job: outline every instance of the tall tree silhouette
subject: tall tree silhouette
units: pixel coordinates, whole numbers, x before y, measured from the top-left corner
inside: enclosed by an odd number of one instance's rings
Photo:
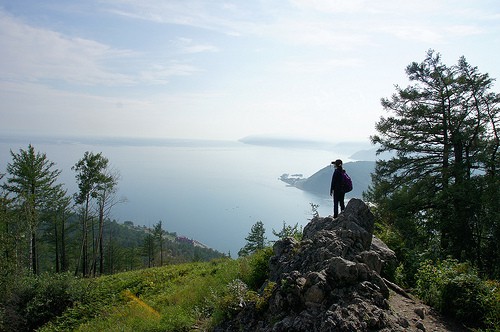
[[[88,238],[89,228],[93,229],[92,225],[93,216],[90,215],[90,211],[92,200],[98,199],[101,194],[111,186],[114,180],[112,176],[107,172],[109,160],[100,153],[95,154],[88,151],[84,153],[84,157],[77,162],[72,168],[76,173],[76,177],[79,189],[79,192],[74,195],[75,202],[82,206],[81,220],[82,228],[82,239],[80,256],[79,260],[80,262],[77,266],[75,274],[78,274],[79,265],[81,265],[82,273],[85,277],[89,275],[89,254],[88,250],[89,242]],[[95,256],[95,248],[94,253]]]
[[[3,188],[14,195],[14,201],[18,208],[23,220],[26,224],[29,236],[29,254],[30,262],[29,266],[34,274],[38,274],[37,231],[41,220],[40,216],[42,211],[48,207],[49,199],[53,197],[53,193],[59,189],[62,184],[55,184],[61,172],[60,170],[54,169],[55,163],[49,160],[45,153],[35,152],[34,147],[30,144],[27,150],[20,149],[19,153],[15,153],[11,151],[12,162],[7,165],[7,171],[9,175]]]
[[[390,114],[375,123],[378,134],[371,137],[372,142],[379,145],[378,152],[391,151],[395,156],[388,160],[378,160],[370,196],[382,208],[388,205],[387,216],[396,214],[407,222],[405,226],[400,220],[400,230],[408,236],[427,242],[438,237],[443,256],[450,255],[482,264],[482,242],[485,238],[491,241],[495,228],[492,216],[486,216],[482,211],[498,211],[498,197],[495,204],[486,199],[488,191],[498,187],[498,176],[495,172],[499,162],[497,155],[499,144],[498,130],[499,122],[499,95],[491,91],[494,80],[471,65],[462,56],[456,65],[450,66],[443,64],[439,53],[429,50],[423,63],[414,62],[405,69],[411,84],[405,88],[397,87],[391,98],[382,98],[382,106]]]

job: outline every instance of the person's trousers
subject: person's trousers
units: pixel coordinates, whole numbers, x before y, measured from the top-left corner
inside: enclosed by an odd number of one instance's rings
[[[341,211],[343,211],[345,207],[344,198],[345,200],[345,193],[341,192],[334,191],[333,196],[334,209],[334,213],[333,217],[336,218],[337,218],[339,211],[339,204],[340,206]]]

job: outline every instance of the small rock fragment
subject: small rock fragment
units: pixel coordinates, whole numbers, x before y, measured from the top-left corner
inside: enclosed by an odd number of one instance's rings
[[[426,331],[426,327],[425,326],[421,320],[420,320],[416,322],[415,327],[420,330],[425,332]]]
[[[424,319],[426,314],[426,309],[423,307],[418,307],[414,309],[414,312],[422,319]]]

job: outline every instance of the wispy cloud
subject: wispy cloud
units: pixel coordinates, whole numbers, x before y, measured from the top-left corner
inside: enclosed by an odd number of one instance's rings
[[[393,84],[401,81],[407,62],[420,59],[429,47],[443,52],[474,57],[495,78],[498,64],[494,57],[498,43],[498,9],[491,7],[491,1],[447,0],[402,1],[398,0],[286,0],[282,1],[172,0],[94,0],[71,2],[59,1],[33,2],[31,8],[18,1],[3,0],[10,5],[0,9],[0,95],[2,102],[0,129],[34,130],[42,124],[45,130],[62,130],[59,120],[68,128],[107,133],[136,132],[142,135],[199,136],[237,136],[241,133],[280,130],[330,133],[339,116],[350,117],[356,130],[349,126],[341,135],[365,135],[371,125],[378,118],[379,98],[391,94]],[[356,115],[361,115],[367,128],[361,129]],[[26,118],[32,119],[32,124],[26,125]],[[87,124],[91,117],[95,123]]]
[[[207,43],[196,43],[193,39],[189,38],[179,37],[171,43],[182,53],[191,54],[197,53],[214,52],[219,52],[218,47]]]
[[[379,29],[384,32],[388,35],[394,36],[402,40],[413,41],[435,44],[444,41],[444,36],[439,30],[435,28],[418,25],[402,24],[392,24],[394,25],[386,26]]]
[[[323,74],[334,71],[340,68],[349,68],[362,67],[364,64],[361,59],[353,58],[343,58],[333,59],[329,58],[327,59],[322,59],[314,61],[303,61],[297,60],[287,61],[285,64],[285,68],[286,72],[291,72],[307,74],[316,74],[320,73]]]
[[[361,11],[366,8],[367,1],[363,0],[352,0],[348,1],[340,0],[291,0],[292,4],[301,9],[307,9],[305,8],[313,9],[318,11],[334,13],[357,12]]]
[[[150,60],[147,53],[124,49],[117,49],[105,44],[93,40],[69,36],[44,28],[35,27],[0,11],[0,76],[2,80],[21,82],[36,82],[49,85],[61,82],[71,85],[104,86],[131,86],[139,84],[164,84],[168,82],[170,77],[191,75],[201,71],[186,60],[181,61],[166,58]],[[179,54],[188,53],[216,52],[217,48],[207,43],[196,43],[189,39],[180,39],[175,42]]]
[[[447,27],[446,28],[447,33],[448,33],[453,36],[458,36],[462,37],[467,36],[471,36],[483,34],[486,31],[481,27],[480,27],[472,25],[451,25]]]
[[[147,0],[131,2],[132,1],[117,0],[119,1],[107,1],[107,11],[110,13],[131,18],[150,21],[158,23],[171,24],[200,28],[230,35],[239,35],[245,23],[245,14],[240,8],[232,5],[228,5],[225,1],[211,1],[209,2],[196,0],[184,1],[155,1]]]
[[[134,56],[134,52],[127,50],[119,50],[92,40],[67,36],[57,32],[42,28],[33,27],[0,11],[0,54],[2,61],[0,61],[0,70],[3,79],[35,81],[52,80],[58,80],[73,84],[97,84],[104,85],[127,84],[133,83],[134,79],[127,75],[109,70],[105,64],[114,59]]]
[[[144,70],[140,72],[139,77],[140,81],[144,83],[154,84],[158,84],[167,83],[171,77],[178,76],[188,76],[192,75],[201,71],[201,70],[189,64],[175,61],[172,61],[166,64],[156,64],[151,66],[151,68]]]

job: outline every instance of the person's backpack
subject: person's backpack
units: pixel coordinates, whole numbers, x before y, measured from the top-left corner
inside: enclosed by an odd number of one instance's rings
[[[342,188],[344,193],[348,193],[348,192],[352,191],[353,188],[351,179],[345,170],[342,173]]]

